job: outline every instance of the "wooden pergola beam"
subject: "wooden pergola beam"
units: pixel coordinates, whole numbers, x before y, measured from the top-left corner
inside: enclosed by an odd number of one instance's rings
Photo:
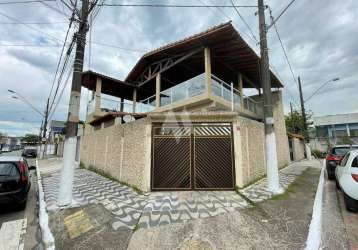
[[[197,53],[203,50],[202,46],[201,48],[197,49],[194,50],[178,58],[170,58],[163,60],[161,60],[160,64],[159,69],[156,73],[152,71],[150,76],[143,80],[141,81],[140,79],[138,86],[139,87],[143,86],[143,85],[156,77],[156,75],[160,74],[176,65],[181,62],[192,56]],[[154,66],[153,65],[153,64],[149,66],[148,67]],[[154,63],[156,64],[160,63],[158,62]],[[147,70],[144,71],[147,72]]]

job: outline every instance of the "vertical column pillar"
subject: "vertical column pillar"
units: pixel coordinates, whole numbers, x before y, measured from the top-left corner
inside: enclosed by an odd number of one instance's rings
[[[160,101],[161,84],[161,75],[159,72],[156,76],[156,108],[159,108],[161,106]]]
[[[238,75],[238,87],[240,98],[240,109],[243,109],[244,107],[244,103],[243,88],[243,80],[242,75],[240,72]]]
[[[96,113],[101,111],[101,95],[102,79],[98,77],[97,76],[96,84],[95,101],[95,111]]]
[[[131,112],[135,113],[136,112],[136,108],[137,96],[137,90],[135,87],[133,90],[133,111]]]
[[[350,129],[349,124],[346,124],[346,126],[347,136],[350,137]]]
[[[212,87],[211,70],[211,57],[210,48],[206,47],[205,49],[204,47],[204,52],[205,70],[205,83],[207,92],[209,96],[211,95],[212,91]]]

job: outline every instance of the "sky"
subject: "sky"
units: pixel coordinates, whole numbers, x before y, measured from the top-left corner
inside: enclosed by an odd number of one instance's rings
[[[268,42],[271,68],[284,84],[283,93],[285,114],[289,112],[289,103],[292,102],[294,109],[299,109],[299,102],[297,76],[301,77],[304,96],[308,97],[320,86],[331,79],[339,77],[339,81],[329,83],[306,103],[306,109],[311,110],[314,116],[358,112],[358,98],[356,93],[358,80],[358,34],[355,21],[358,17],[358,1],[350,0],[341,1],[331,0],[296,0],[276,23],[279,33],[293,70],[292,75],[276,33],[273,27],[268,31]],[[29,101],[40,111],[45,111],[46,100],[50,92],[69,22],[70,12],[60,0],[54,2],[23,4],[1,4],[0,0],[0,132],[10,135],[19,136],[28,133],[38,133],[42,117],[19,99],[14,99],[8,89],[14,90]],[[211,27],[231,20],[234,26],[253,49],[259,54],[259,48],[250,31],[233,8],[161,8],[139,7],[116,7],[102,6],[94,19],[87,37],[84,70],[90,69],[123,80],[141,56],[145,52],[205,30]],[[162,4],[231,5],[230,0],[106,0],[106,3],[155,3]],[[54,112],[50,115],[52,119],[65,120],[67,116],[71,78],[71,71],[66,71],[59,93],[65,84],[63,93]],[[240,13],[258,38],[258,18],[255,14],[257,8],[239,8]],[[273,17],[277,17],[292,0],[264,0],[272,11]],[[88,91],[82,88],[81,107],[81,119],[85,118],[87,101],[89,97]],[[257,0],[234,0],[236,5],[257,5]],[[76,27],[72,25],[69,35],[70,40]],[[270,22],[269,10],[266,10],[266,22]],[[68,83],[64,84],[68,74]]]

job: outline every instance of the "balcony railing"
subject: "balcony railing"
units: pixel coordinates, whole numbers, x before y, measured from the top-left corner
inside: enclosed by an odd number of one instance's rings
[[[133,105],[132,101],[127,100],[121,103],[120,99],[112,99],[101,95],[101,108],[100,106],[101,111],[106,111],[104,112],[113,111],[119,111],[121,110],[121,106],[123,106],[123,112],[127,112],[129,113],[133,112]],[[136,103],[136,112],[139,113],[144,113],[149,112],[152,110],[150,105],[142,103]],[[95,112],[95,99],[88,101],[87,108],[87,114],[91,114],[91,113]],[[155,97],[154,100],[154,107],[152,108],[155,108]]]
[[[248,110],[262,117],[263,112],[262,103],[256,101],[249,97],[242,95],[241,97],[239,90],[233,87],[233,83],[229,84],[212,74],[212,94],[230,103],[231,107],[231,110],[241,110],[241,108]],[[201,74],[182,83],[166,90],[160,93],[160,106],[162,107],[203,94],[206,92],[205,79],[205,75]],[[116,98],[101,94],[101,111],[120,111],[123,105],[123,112],[133,112],[133,105],[132,101],[125,100],[122,104],[119,98]],[[156,96],[154,95],[136,103],[136,113],[145,113],[153,111],[156,107]],[[88,102],[87,110],[87,114],[92,114],[95,110],[95,99]],[[243,107],[240,106],[243,102]],[[243,99],[241,103],[241,98]]]
[[[185,100],[198,95],[205,93],[205,75],[201,74],[182,83],[166,90],[160,93],[160,101],[161,107],[169,105],[179,101]],[[239,110],[241,105],[241,98],[239,90],[235,89],[232,83],[230,84],[227,83],[214,75],[212,75],[212,93],[216,96],[220,97],[227,101],[231,103],[231,110]],[[249,97],[243,95],[243,102],[244,106],[243,108],[261,116],[263,113],[262,103],[256,101]],[[155,95],[154,95],[144,100],[140,101],[142,108],[149,112],[155,109],[156,104]]]

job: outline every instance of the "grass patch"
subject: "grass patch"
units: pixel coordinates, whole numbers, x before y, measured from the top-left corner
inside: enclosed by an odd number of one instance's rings
[[[84,162],[80,161],[79,167],[82,169],[86,168],[85,167],[85,166]]]
[[[127,186],[131,188],[137,193],[141,195],[145,193],[140,189],[134,185],[132,185],[126,182],[118,180],[117,178],[113,176],[109,173],[100,169],[99,169],[92,165],[89,165],[87,169],[98,174],[106,178],[119,183],[122,185]]]
[[[287,188],[284,193],[272,196],[269,200],[284,200],[289,198],[289,194],[292,193],[296,192],[301,186],[305,184],[305,179],[309,172],[309,168],[308,168],[302,172],[302,174],[297,177],[294,182],[291,183]]]

